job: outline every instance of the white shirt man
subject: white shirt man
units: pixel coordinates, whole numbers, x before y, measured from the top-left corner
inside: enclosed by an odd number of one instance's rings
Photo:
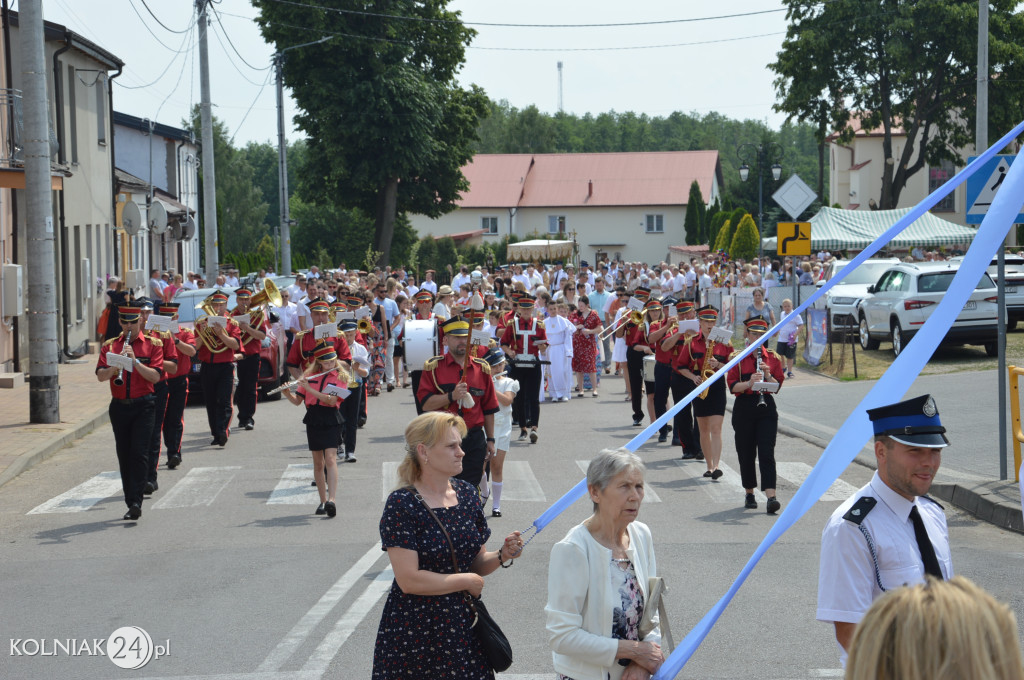
[[[528,292],[532,293],[530,280],[528,276],[524,274],[521,267],[517,265],[514,269],[514,273],[512,277],[513,282],[518,282],[522,284]]]
[[[196,275],[192,272],[188,272],[186,278],[186,279],[183,283],[182,288],[190,290],[194,290],[198,289],[196,282]]]
[[[436,283],[433,279],[433,271],[431,270],[425,273],[425,279],[421,282],[420,287],[422,289],[430,292],[436,296],[438,288]]]
[[[226,285],[233,287],[239,286],[239,280],[236,274],[236,270],[230,270],[227,275],[225,279]]]
[[[543,285],[543,278],[532,264],[527,267],[526,276],[529,282],[528,289],[531,293],[536,290],[537,287]]]
[[[694,269],[689,265],[684,265],[685,296],[688,298],[693,298],[694,293],[697,282],[697,275]]]
[[[451,285],[454,291],[458,291],[463,284],[467,284],[471,282],[471,277],[469,274],[467,267],[463,266],[460,271],[460,273],[453,278]]]
[[[167,284],[161,279],[161,274],[159,270],[153,270],[151,273],[151,278],[149,282],[149,297],[155,301],[161,301],[163,298],[163,291]]]

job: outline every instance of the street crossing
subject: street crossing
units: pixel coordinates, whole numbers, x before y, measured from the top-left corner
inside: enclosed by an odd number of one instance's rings
[[[719,465],[725,476],[716,482],[702,477],[705,467],[701,462],[673,459],[673,466],[648,471],[644,503],[659,503],[688,498],[680,495],[696,491],[715,504],[735,506],[743,500],[743,491],[738,470],[723,462]],[[147,510],[165,510],[212,505],[230,494],[229,490],[242,468],[238,466],[193,467],[173,483],[175,472],[160,475],[161,486]],[[108,498],[118,499],[122,493],[119,472],[106,470],[28,510],[28,515],[88,512]],[[529,461],[505,461],[503,501],[540,503],[559,498],[566,490],[549,481],[543,486]],[[275,487],[267,493],[266,505],[315,506],[320,502],[317,490],[311,484],[313,469],[312,463],[292,463],[283,468]],[[811,466],[801,462],[778,462],[778,476],[794,489],[802,484],[811,472]],[[386,461],[381,463],[381,500],[385,500],[396,485],[398,462]],[[838,479],[819,500],[823,502],[841,502],[857,490],[855,486]],[[575,460],[576,466],[585,476],[588,460]],[[760,504],[766,501],[764,494],[756,489],[754,494]],[[669,487],[669,481],[685,482]],[[342,484],[346,467],[341,466]]]

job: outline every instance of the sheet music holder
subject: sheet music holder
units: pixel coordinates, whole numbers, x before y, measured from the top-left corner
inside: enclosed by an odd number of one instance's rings
[[[727,344],[731,344],[733,334],[730,328],[720,326],[716,326],[710,331],[708,339],[712,341]]]
[[[778,392],[780,385],[779,383],[773,383],[760,381],[752,383],[751,390],[755,392],[761,392],[774,393]]]
[[[325,386],[323,391],[325,394],[337,396],[342,399],[347,398],[351,393],[351,391],[344,387],[338,385],[330,384]]]
[[[204,318],[206,318],[209,325],[215,325],[226,329],[227,327],[228,318],[220,316],[208,316]]]
[[[133,358],[117,353],[110,352],[108,351],[106,355],[108,367],[118,368],[128,372],[133,372],[134,370],[135,362]]]
[[[180,330],[178,324],[171,316],[157,315],[153,314],[148,318],[145,326],[146,330],[158,330],[163,332],[176,333]]]
[[[337,324],[328,322],[323,324],[316,325],[313,330],[313,335],[314,339],[318,340],[326,338],[337,338]]]

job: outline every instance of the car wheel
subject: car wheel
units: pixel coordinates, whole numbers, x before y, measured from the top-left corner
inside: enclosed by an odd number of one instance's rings
[[[1014,319],[1008,321],[1006,325],[1007,331],[1012,331],[1016,330],[1018,324],[1018,320]]]
[[[904,340],[901,327],[899,321],[894,319],[892,322],[891,333],[891,337],[894,356],[899,356],[902,351],[904,343]]]
[[[266,387],[261,393],[261,400],[268,401],[276,401],[282,399],[282,391],[272,395],[267,394],[272,390],[275,389],[282,384],[282,378],[279,376],[275,383]]]
[[[984,344],[984,348],[987,356],[990,357],[998,357],[998,344],[995,340]]]
[[[859,338],[862,349],[867,350],[877,350],[879,346],[879,341],[870,337],[866,318],[861,314],[859,326]]]

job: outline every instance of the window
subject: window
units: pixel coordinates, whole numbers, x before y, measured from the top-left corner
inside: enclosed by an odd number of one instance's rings
[[[107,125],[106,110],[107,100],[106,95],[107,91],[106,86],[107,81],[105,75],[101,75],[97,79],[94,86],[96,95],[97,115],[97,140],[98,144],[105,145],[107,142]]]
[[[955,174],[955,168],[952,162],[943,159],[938,167],[934,166],[929,167],[929,193],[934,192],[936,190]],[[932,208],[932,212],[955,212],[955,203],[954,198],[955,192],[952,192],[943,199]]]
[[[664,214],[647,214],[645,221],[646,227],[645,229],[646,233],[664,233]]]
[[[548,233],[554,234],[566,232],[566,217],[563,215],[548,215]]]
[[[481,227],[484,231],[484,235],[494,235],[498,234],[498,217],[494,216],[481,217]]]

